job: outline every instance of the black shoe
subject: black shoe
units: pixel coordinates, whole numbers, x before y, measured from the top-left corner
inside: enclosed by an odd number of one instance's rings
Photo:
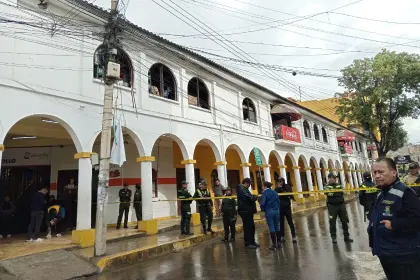
[[[293,243],[297,243],[297,241],[296,237],[293,237],[292,240]]]
[[[186,235],[186,233],[185,232],[181,232],[181,235]]]
[[[126,225],[123,226],[125,227],[123,228],[128,229],[128,226]]]
[[[346,237],[344,240],[345,242],[352,243],[353,241],[354,240],[349,237]]]
[[[214,231],[210,228],[206,230],[211,233],[215,233],[215,231]]]
[[[269,247],[269,250],[276,251],[277,249],[277,244],[275,245],[273,245]]]
[[[250,245],[244,246],[248,249],[257,249],[258,247],[252,244]]]
[[[228,238],[226,236],[225,238],[220,241],[222,242],[228,242]]]
[[[336,244],[337,243],[337,239],[336,238],[332,238],[332,243]]]
[[[235,237],[230,237],[232,238],[228,241],[231,242],[235,242]]]
[[[253,245],[258,248],[259,247],[261,246],[257,243],[255,242],[251,245]]]
[[[190,235],[194,235],[194,233],[188,232],[190,233],[185,233],[185,235],[192,236]]]
[[[117,225],[116,230],[119,230],[120,228],[120,226],[118,226]]]

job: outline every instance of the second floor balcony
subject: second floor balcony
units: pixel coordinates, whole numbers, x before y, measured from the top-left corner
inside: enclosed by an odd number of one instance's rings
[[[301,144],[301,138],[300,131],[296,128],[283,125],[278,125],[274,127],[275,144],[276,143],[277,144],[293,146],[300,146]]]

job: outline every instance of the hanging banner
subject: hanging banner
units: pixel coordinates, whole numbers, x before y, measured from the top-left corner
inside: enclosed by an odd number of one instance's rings
[[[51,165],[51,147],[39,148],[15,148],[5,149],[2,156],[2,166],[28,166]]]
[[[261,166],[263,164],[261,159],[260,150],[257,148],[255,148],[253,149],[256,163],[257,166]]]

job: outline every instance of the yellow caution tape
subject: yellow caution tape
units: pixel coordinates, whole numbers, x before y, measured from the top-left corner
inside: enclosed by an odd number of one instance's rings
[[[308,191],[296,192],[290,192],[280,193],[277,195],[282,196],[293,195],[318,194],[331,193],[338,192],[342,192],[346,193],[364,191],[373,190],[380,191],[380,189],[379,189],[375,187],[371,188],[354,188],[350,189],[346,188],[342,189],[326,190]],[[238,197],[236,196],[221,196],[221,197],[199,198],[178,199],[174,199],[156,200],[152,202],[159,202],[180,201],[187,201],[208,200],[212,200],[230,198],[236,199]],[[131,203],[135,204],[132,202],[108,202],[108,204],[120,204]],[[413,185],[406,185],[409,187],[420,187],[420,185],[416,185],[412,184]],[[260,197],[263,196],[260,194],[255,196]]]

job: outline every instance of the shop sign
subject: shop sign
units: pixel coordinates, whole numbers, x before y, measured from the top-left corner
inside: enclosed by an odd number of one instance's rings
[[[280,125],[276,127],[275,132],[280,139],[286,140],[294,142],[301,143],[301,139],[299,130],[297,128],[289,127],[284,125]]]
[[[5,149],[2,156],[2,166],[26,166],[47,165],[51,165],[51,150],[50,146],[45,148],[15,148]]]
[[[411,162],[411,158],[410,155],[405,155],[407,156],[398,156],[394,158],[395,163],[398,164],[407,164]]]

